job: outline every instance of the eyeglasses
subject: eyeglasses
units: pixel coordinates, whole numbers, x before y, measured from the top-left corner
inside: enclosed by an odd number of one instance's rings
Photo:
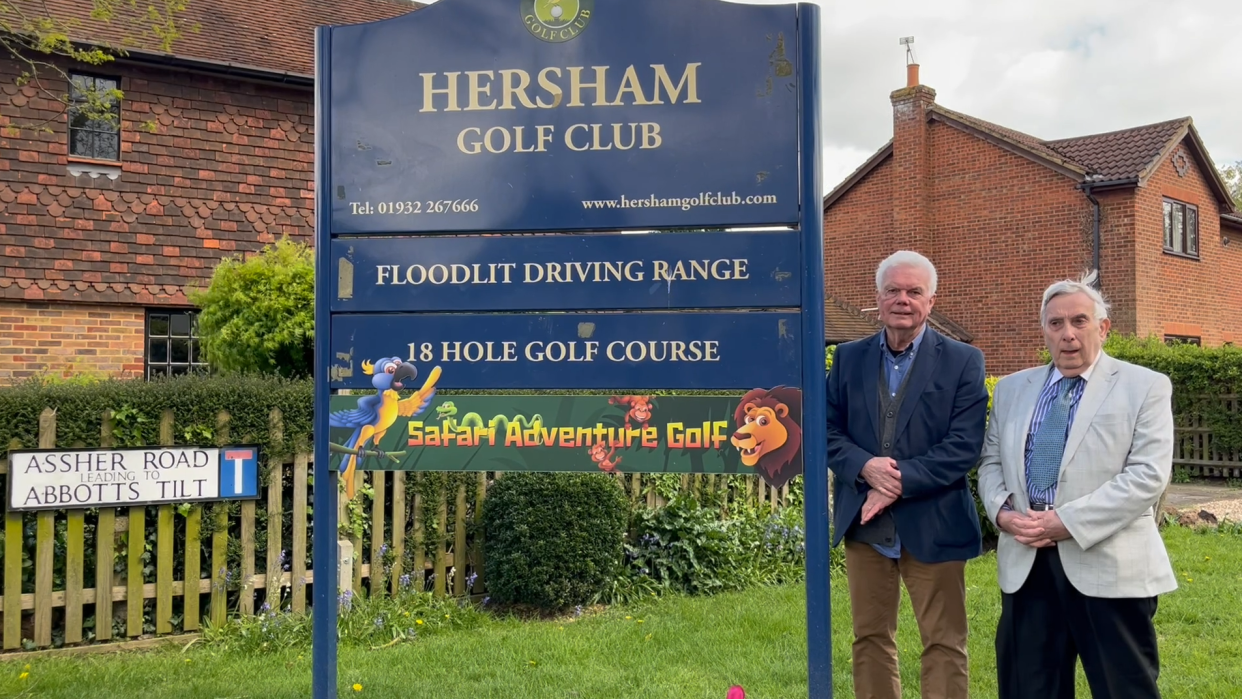
[[[910,298],[915,299],[920,298],[925,294],[921,288],[907,289],[891,288],[886,288],[881,292],[881,296],[886,299],[891,299],[896,298],[904,293]]]

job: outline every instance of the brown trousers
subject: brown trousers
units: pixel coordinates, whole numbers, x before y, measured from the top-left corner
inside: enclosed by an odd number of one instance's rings
[[[908,590],[923,646],[920,683],[922,699],[964,699],[968,696],[967,619],[965,604],[964,561],[933,564],[920,563],[904,550],[899,560],[889,559],[867,544],[845,540],[846,563],[855,640],[852,647],[854,695],[857,699],[898,699],[902,696],[895,638],[902,581]]]

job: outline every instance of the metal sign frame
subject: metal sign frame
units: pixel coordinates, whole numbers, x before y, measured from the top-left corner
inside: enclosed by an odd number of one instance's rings
[[[796,145],[798,207],[796,221],[776,221],[798,235],[800,251],[798,274],[800,303],[797,307],[802,424],[803,473],[805,496],[807,659],[809,696],[813,699],[832,698],[832,663],[825,407],[824,270],[820,112],[820,8],[810,2],[777,6],[748,6],[782,8],[795,14],[796,49],[788,53],[797,98]],[[333,231],[343,188],[333,181],[334,125],[332,43],[334,27],[318,27],[315,38],[316,95],[315,100],[315,337],[313,551],[317,585],[313,585],[313,696],[320,699],[338,696],[337,659],[338,574],[337,529],[338,472],[330,467],[328,419],[332,386],[329,377],[342,375],[333,353],[333,304],[338,301],[333,249],[349,236],[384,235],[395,239],[440,232],[471,236],[486,233],[481,245],[517,233],[542,232],[565,241],[582,243],[578,231],[632,229],[628,226],[566,228],[560,225],[533,225],[525,219],[519,225],[471,230],[468,224],[446,224],[438,229],[414,231],[367,223],[357,230]],[[443,22],[452,8],[472,4],[476,14],[485,2],[517,5],[519,0],[444,0],[405,16],[372,24],[421,21],[419,15],[431,11]],[[594,25],[606,6],[600,4],[590,24],[580,21],[553,36],[545,27],[525,26],[546,42],[599,35],[606,29]],[[737,227],[757,224],[752,215],[712,214],[717,220],[695,219],[688,227]],[[651,217],[617,219],[625,221],[643,220],[642,228],[658,236],[661,229],[685,229],[688,224],[670,207],[668,218],[648,227]],[[702,12],[718,5],[738,5],[724,0],[660,0],[665,4]],[[705,309],[701,294],[675,303],[670,286],[669,305],[690,313]],[[477,302],[455,310],[471,312],[506,311],[512,308],[484,308]],[[350,313],[367,312],[366,303],[353,303]],[[616,3],[609,11],[628,12],[628,3]],[[580,308],[582,312],[620,310],[616,308]],[[537,238],[543,246],[557,238]],[[418,309],[444,312],[444,306]],[[653,44],[652,51],[671,49]],[[359,141],[358,150],[371,148]],[[474,207],[473,198],[462,209]],[[730,235],[722,232],[696,235]]]

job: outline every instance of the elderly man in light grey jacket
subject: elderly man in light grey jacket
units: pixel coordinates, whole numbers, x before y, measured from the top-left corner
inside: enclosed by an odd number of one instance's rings
[[[1159,697],[1157,636],[1153,624],[1158,595],[1176,590],[1176,579],[1156,523],[1155,507],[1170,478],[1174,439],[1170,380],[1165,375],[1110,357],[1101,350],[1109,329],[1108,305],[1092,284],[1094,274],[1079,282],[1058,282],[1046,290],[1040,312],[1041,326],[1053,362],[1004,377],[997,385],[979,469],[979,495],[1000,532],[997,558],[1003,607],[996,637],[999,699],[1073,699],[1076,663],[1080,657],[1094,699],[1150,699]]]

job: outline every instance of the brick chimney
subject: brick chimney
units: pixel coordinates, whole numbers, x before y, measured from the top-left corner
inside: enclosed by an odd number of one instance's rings
[[[926,251],[930,242],[931,145],[927,116],[935,100],[935,91],[919,83],[919,64],[907,64],[907,86],[891,93],[894,123],[893,156],[893,214],[896,238],[899,244],[909,249]]]

